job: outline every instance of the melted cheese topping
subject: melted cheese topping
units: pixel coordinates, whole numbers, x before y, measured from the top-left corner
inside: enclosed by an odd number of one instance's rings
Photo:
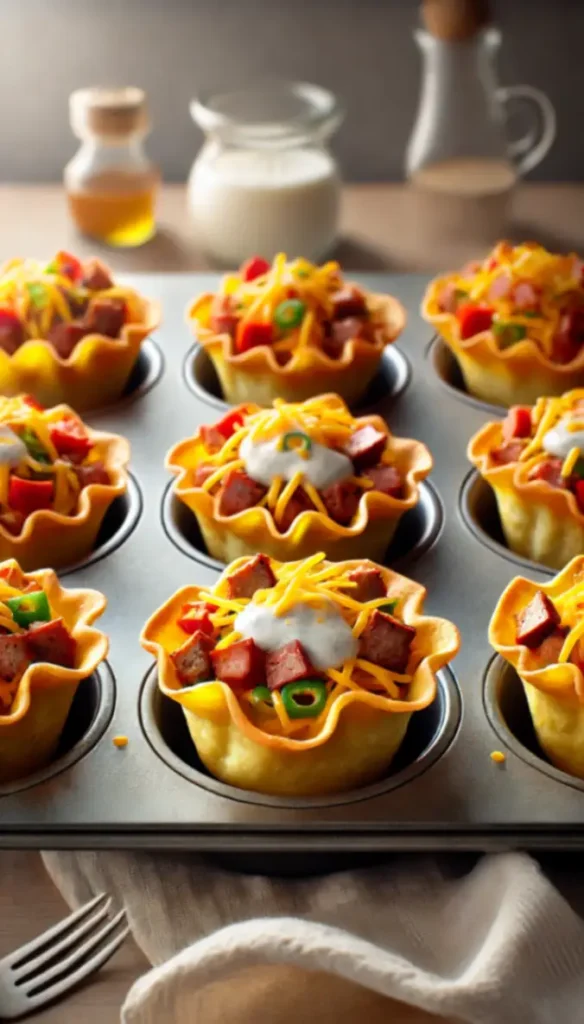
[[[559,397],[540,398],[532,410],[532,421],[535,426],[535,431],[518,458],[522,462],[544,453],[563,459],[562,475],[566,477],[570,475],[580,455],[584,453],[584,391],[576,390]]]

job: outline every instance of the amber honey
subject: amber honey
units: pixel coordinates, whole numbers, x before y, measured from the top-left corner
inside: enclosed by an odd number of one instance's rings
[[[106,192],[85,190],[77,192],[68,191],[67,195],[71,214],[77,226],[82,233],[112,246],[126,247],[139,246],[152,237],[155,232],[155,185],[133,192],[127,190]]]

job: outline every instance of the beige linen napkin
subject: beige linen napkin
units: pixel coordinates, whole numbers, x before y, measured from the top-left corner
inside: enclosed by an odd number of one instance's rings
[[[404,858],[378,868],[304,879],[269,878],[224,871],[198,855],[155,855],[122,853],[67,852],[43,854],[49,873],[71,906],[106,890],[126,909],[136,940],[155,968],[133,985],[121,1014],[125,1024],[217,1024],[221,1021],[263,1024],[316,1019],[322,1024],[337,1000],[334,1020],[343,1021],[342,1007],[351,1004],[350,984],[440,1015],[478,1024],[576,1024],[584,1019],[584,924],[531,858],[517,853],[486,857],[460,877],[469,860],[454,859]],[[310,1015],[298,1010],[301,994],[323,1000],[319,1012],[312,1002]],[[307,970],[316,978],[328,977],[328,987],[306,984]]]

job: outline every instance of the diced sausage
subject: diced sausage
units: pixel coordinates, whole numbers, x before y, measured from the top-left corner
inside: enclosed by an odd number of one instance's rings
[[[510,273],[507,271],[502,271],[494,280],[489,288],[488,297],[488,301],[495,301],[503,299],[509,295],[512,285],[512,279]]]
[[[226,439],[216,426],[203,424],[199,429],[199,433],[202,441],[209,453],[213,454],[221,450],[224,444]]]
[[[219,295],[215,295],[211,306],[210,317],[210,327],[212,331],[218,334],[226,333],[234,337],[238,321],[238,318],[234,310],[233,299],[229,296]]]
[[[88,331],[81,323],[69,322],[69,323],[61,322],[53,325],[48,332],[48,340],[52,345],[59,356],[63,359],[69,358],[74,349],[80,340],[87,335]]]
[[[351,522],[357,511],[359,505],[360,493],[358,486],[352,482],[338,481],[319,493],[322,499],[330,518],[342,525],[347,525]]]
[[[560,472],[564,461],[560,458],[550,458],[536,465],[529,475],[529,480],[541,480],[546,482],[553,487],[563,489],[567,487],[567,482]]]
[[[455,313],[459,300],[459,290],[454,282],[448,282],[441,290],[438,296],[438,305],[441,312],[448,313]]]
[[[25,634],[5,634],[0,636],[0,677],[8,682],[22,675],[30,663]]]
[[[74,668],[77,644],[75,640],[65,625],[61,617],[47,622],[33,623],[26,634],[27,647],[30,657],[35,661],[41,661],[69,668]]]
[[[202,463],[195,468],[193,478],[195,487],[201,487],[209,477],[216,472],[218,467],[215,465],[207,463]]]
[[[374,567],[364,567],[353,570],[349,574],[349,579],[358,585],[350,590],[348,595],[360,602],[365,602],[386,596],[386,588],[380,570]]]
[[[558,661],[568,629],[557,628],[537,647],[537,655],[545,665],[556,664]],[[578,642],[572,652],[570,658],[573,662],[580,665],[579,654],[580,656],[579,646],[580,642]]]
[[[229,647],[212,651],[211,657],[216,677],[234,689],[249,689],[264,683],[265,675],[265,652],[249,638],[233,643]]]
[[[555,629],[559,625],[560,617],[552,601],[543,591],[538,590],[530,602],[517,617],[517,624],[516,643],[527,647],[531,649],[539,647],[543,642]]]
[[[93,291],[98,291],[107,289],[112,287],[113,282],[105,266],[97,259],[92,259],[86,262],[83,267],[82,284],[83,286]]]
[[[302,487],[298,487],[288,502],[282,515],[277,524],[278,528],[282,533],[286,533],[295,520],[302,512],[314,510],[315,506]]]
[[[385,448],[387,440],[387,435],[378,430],[373,425],[369,424],[353,432],[346,444],[344,450],[346,455],[352,460],[356,470],[359,471],[369,466],[373,466],[377,464]]]
[[[331,325],[331,334],[328,340],[335,348],[342,350],[344,343],[352,339],[362,338],[367,333],[367,321],[356,317],[349,317],[341,320],[334,321]]]
[[[94,484],[109,485],[111,484],[110,476],[105,466],[102,462],[95,462],[87,465],[76,466],[75,471],[81,488]]]
[[[394,672],[402,673],[406,671],[410,653],[410,649],[416,633],[414,628],[400,622],[392,616],[374,609],[360,638],[359,651],[359,656],[364,659]]]
[[[366,314],[367,310],[365,298],[362,292],[354,286],[348,285],[332,294],[333,316],[334,320],[342,320],[352,317],[358,317]]]
[[[584,307],[568,311],[561,316],[558,331],[553,340],[552,345],[553,358],[556,362],[564,364],[572,361],[578,354],[584,342]]]
[[[538,296],[534,286],[529,282],[523,281],[517,283],[514,288],[512,298],[516,310],[520,311],[534,309],[538,304]]]
[[[471,279],[480,271],[482,266],[481,261],[477,260],[473,260],[466,263],[460,272],[460,276],[466,279]]]
[[[171,654],[171,659],[175,667],[179,680],[183,686],[189,686],[212,678],[212,668],[210,654],[213,643],[211,637],[199,630],[192,634],[183,645]]]
[[[495,449],[491,450],[490,455],[491,461],[497,465],[504,465],[518,461],[525,445],[520,441],[512,441]]]
[[[266,493],[266,488],[252,479],[243,470],[232,470],[225,476],[223,486],[220,490],[218,511],[221,516],[231,516],[254,506],[259,503]]]
[[[19,320],[14,317],[4,317],[0,312],[0,348],[9,355],[12,355],[23,343],[25,339],[25,334],[23,326]]]
[[[399,498],[403,496],[403,480],[398,470],[395,466],[383,464],[378,465],[365,470],[365,476],[373,482],[373,489],[392,497]]]
[[[276,583],[276,578],[272,570],[269,558],[263,554],[258,554],[228,577],[228,589],[230,598],[251,598],[258,590],[272,588]]]
[[[6,505],[0,504],[0,522],[4,528],[14,535],[20,534],[26,518],[24,514],[18,510],[10,508]]]
[[[301,643],[296,639],[275,650],[267,653],[265,665],[266,681],[270,690],[280,689],[286,684],[309,678],[313,678],[318,675]]]
[[[91,300],[84,318],[85,333],[94,333],[113,338],[118,337],[125,321],[126,309],[125,302],[121,299],[108,297],[100,298],[96,297]]]

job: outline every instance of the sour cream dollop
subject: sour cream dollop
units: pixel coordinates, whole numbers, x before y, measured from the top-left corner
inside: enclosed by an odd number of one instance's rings
[[[16,467],[27,454],[27,450],[26,446],[20,437],[8,426],[2,425],[0,428],[0,465],[7,465],[13,468]]]
[[[571,431],[567,429],[570,419],[569,417],[562,419],[544,435],[542,442],[542,447],[548,454],[565,459],[568,455],[572,448],[576,447],[582,452],[584,452],[584,430]]]
[[[340,666],[345,660],[356,656],[358,644],[349,626],[332,602],[320,608],[300,603],[281,616],[277,616],[272,608],[252,602],[236,616],[234,627],[245,638],[250,638],[265,651],[274,651],[296,639],[302,644],[315,668],[323,670]]]
[[[313,441],[308,458],[303,458],[297,449],[279,450],[280,436],[266,441],[254,441],[249,434],[243,441],[239,450],[239,457],[244,461],[246,473],[256,482],[269,486],[276,475],[289,482],[297,471],[303,472],[306,479],[318,489],[325,489],[337,482],[354,474],[352,461],[345,455]]]

